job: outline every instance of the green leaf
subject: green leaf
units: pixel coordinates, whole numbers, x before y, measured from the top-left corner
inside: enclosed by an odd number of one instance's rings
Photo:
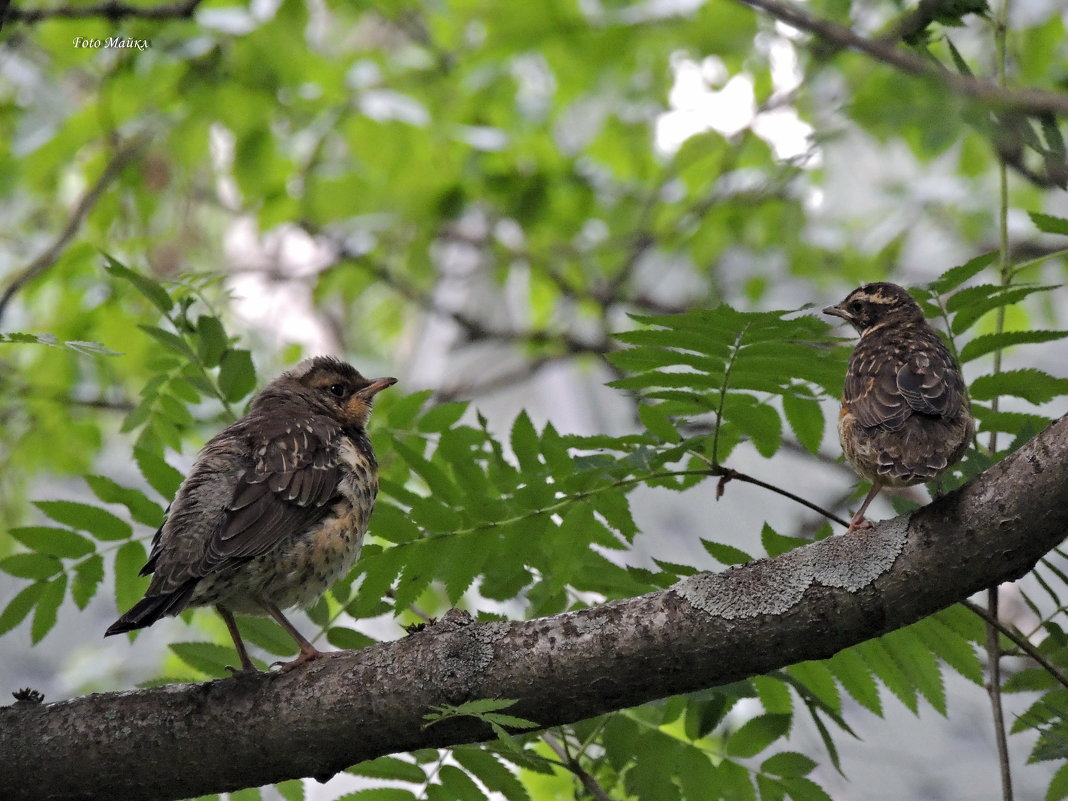
[[[525,409],[516,417],[511,430],[510,441],[511,448],[523,471],[528,474],[537,474],[543,469],[539,459],[539,437]]]
[[[830,670],[822,661],[807,661],[788,666],[786,673],[802,685],[808,692],[836,714],[841,714],[841,700],[833,675]]]
[[[753,561],[752,557],[744,551],[736,547],[703,539],[701,537],[701,542],[706,551],[715,559],[725,565],[735,565],[746,564]]]
[[[246,642],[251,642],[271,654],[279,656],[291,656],[297,654],[298,648],[294,641],[277,623],[270,619],[262,617],[241,616],[237,621],[242,635]]]
[[[761,766],[761,771],[783,777],[800,777],[805,776],[817,767],[817,763],[809,757],[801,753],[785,751],[775,754],[764,761]]]
[[[205,642],[179,642],[169,644],[169,648],[184,663],[195,670],[208,676],[223,677],[230,675],[225,666],[233,660],[235,653],[233,648]]]
[[[438,775],[443,787],[447,788],[452,796],[460,801],[485,801],[485,795],[474,781],[461,769],[452,765],[443,765],[440,769]]]
[[[792,801],[834,801],[819,785],[807,778],[803,777],[791,777],[783,780],[783,782]]]
[[[414,524],[407,512],[388,502],[379,502],[375,506],[371,522],[371,533],[375,536],[394,543],[409,542],[420,538],[423,534],[419,527]]]
[[[731,699],[719,692],[715,692],[710,698],[695,698],[688,704],[684,719],[684,729],[687,737],[692,740],[698,740],[710,734],[722,721],[736,699]]]
[[[85,609],[89,602],[96,593],[99,585],[102,581],[104,576],[104,566],[103,559],[99,554],[95,554],[89,558],[74,565],[74,577],[71,586],[71,596],[79,609]]]
[[[513,773],[501,763],[498,757],[480,747],[457,747],[452,750],[453,756],[461,766],[485,785],[488,790],[500,793],[509,801],[529,801],[530,797],[525,787]]]
[[[16,540],[37,552],[62,558],[78,558],[93,553],[95,547],[90,540],[70,530],[39,526],[33,527],[18,527],[10,529],[8,533]]]
[[[783,407],[785,415],[799,442],[809,451],[814,454],[818,452],[822,442],[825,424],[825,418],[820,404],[814,399],[789,393],[783,395]]]
[[[964,364],[997,350],[1021,344],[1040,343],[1058,340],[1068,337],[1068,331],[1050,330],[1034,330],[1032,331],[1015,331],[987,334],[981,335],[968,342],[960,352],[960,363]]]
[[[45,554],[35,553],[19,553],[0,559],[0,570],[18,578],[41,580],[50,578],[62,570],[62,564],[59,559]]]
[[[106,510],[89,504],[67,501],[35,501],[34,505],[53,520],[79,530],[86,531],[101,541],[111,541],[127,539],[133,535],[132,527],[127,523]]]
[[[60,574],[51,581],[47,582],[37,602],[34,616],[31,626],[31,642],[35,644],[41,641],[56,624],[59,608],[66,594],[67,578],[66,574]]]
[[[196,356],[185,339],[178,335],[155,326],[140,324],[137,326],[166,348],[187,360],[192,361],[196,361]]]
[[[1053,776],[1047,789],[1044,797],[1044,801],[1063,801],[1068,798],[1068,762],[1059,767]]]
[[[765,712],[775,714],[791,714],[793,710],[792,701],[788,685],[781,680],[770,676],[754,676],[751,681],[764,708]]]
[[[216,316],[202,315],[198,317],[196,328],[196,339],[197,353],[206,367],[213,367],[218,365],[229,344],[222,322]]]
[[[681,437],[662,405],[657,404],[641,403],[638,408],[639,416],[643,424],[649,432],[662,441],[672,443],[681,441]]]
[[[727,801],[756,801],[756,796],[750,773],[743,765],[725,758],[717,767],[718,791],[721,797]]]
[[[327,630],[327,639],[329,643],[337,648],[344,650],[359,650],[375,643],[375,640],[368,636],[350,628],[339,626],[333,626]]]
[[[226,351],[221,358],[218,379],[219,388],[226,400],[233,402],[240,400],[252,391],[256,385],[256,376],[251,354],[248,350],[231,348]]]
[[[773,456],[781,445],[782,433],[781,419],[775,409],[766,404],[757,403],[751,396],[739,394],[730,394],[725,404],[723,413],[724,419],[736,425],[751,441],[759,453],[766,458]]]
[[[997,251],[992,251],[976,257],[961,265],[951,268],[934,280],[926,285],[929,290],[939,295],[945,294],[958,287],[995,262],[998,256]]]
[[[709,792],[718,785],[717,771],[711,757],[697,748],[689,747],[681,747],[677,753],[678,762],[677,779],[687,801],[701,801],[710,797]]]
[[[35,606],[45,589],[46,585],[43,581],[39,581],[25,587],[14,596],[0,614],[0,636],[19,624]]]
[[[359,763],[348,768],[346,772],[356,775],[379,779],[402,781],[412,783],[421,783],[426,781],[425,771],[418,765],[396,757],[386,756]]]
[[[169,312],[175,303],[165,290],[155,281],[130,269],[116,260],[108,254],[103,253],[107,263],[104,268],[112,275],[128,282],[165,314]]]
[[[161,456],[142,448],[134,448],[135,460],[142,474],[150,486],[164,498],[170,499],[175,496],[183,480],[183,474],[166,462]]]
[[[882,714],[882,702],[879,696],[879,688],[867,664],[855,648],[842,650],[826,661],[828,667],[837,679],[842,682],[842,687],[852,696],[853,700],[881,718]]]
[[[786,735],[790,729],[792,718],[790,714],[764,714],[749,720],[736,731],[729,735],[725,745],[725,754],[735,757],[751,757],[761,752],[776,740]]]
[[[140,490],[124,487],[108,477],[96,475],[88,475],[84,477],[92,492],[103,502],[120,504],[126,507],[135,521],[156,529],[162,524],[164,517],[164,510],[160,505],[152,501]]]
[[[769,557],[774,557],[780,555],[796,548],[811,544],[810,540],[778,534],[769,524],[763,523],[761,535],[761,542]]]
[[[1002,396],[1010,396],[1019,397],[1034,404],[1042,404],[1062,395],[1068,394],[1068,378],[1056,378],[1040,370],[1033,368],[1025,368],[980,376],[971,384],[970,391],[973,399],[983,401]]]
[[[929,617],[909,627],[932,652],[963,676],[981,687],[984,682],[984,670],[982,662],[977,655],[971,642],[943,623],[936,617]]]
[[[903,673],[880,640],[870,640],[854,647],[875,674],[890,691],[914,714],[918,714],[918,708],[915,688]]]
[[[1057,285],[1025,285],[1017,286],[982,285],[963,289],[950,297],[946,304],[947,311],[955,312],[950,328],[954,334],[960,334],[967,330],[984,315],[997,308],[1012,305],[1032,294],[1056,289]]]
[[[1028,212],[1029,217],[1039,230],[1045,233],[1064,235],[1068,235],[1068,219],[1053,216],[1036,212]]]
[[[417,423],[417,430],[424,433],[439,433],[447,430],[454,426],[467,410],[469,404],[465,402],[442,403],[432,408],[420,417]]]
[[[287,801],[304,801],[305,797],[303,783],[299,778],[275,784],[275,788],[280,795]]]
[[[145,549],[141,542],[132,540],[123,544],[117,551],[115,557],[115,583],[116,603],[119,610],[127,610],[140,600],[143,596],[148,584],[148,579],[137,575],[147,560]]]
[[[431,462],[399,439],[393,438],[393,449],[400,455],[413,471],[423,479],[436,501],[440,504],[450,505],[459,503],[461,495],[460,488],[453,482],[439,465]]]
[[[410,429],[420,409],[433,394],[433,390],[426,390],[399,397],[392,401],[392,405],[388,406],[387,419],[390,428],[397,430],[405,430]]]
[[[374,788],[362,790],[339,797],[336,801],[416,801],[416,795],[410,791],[398,788]]]

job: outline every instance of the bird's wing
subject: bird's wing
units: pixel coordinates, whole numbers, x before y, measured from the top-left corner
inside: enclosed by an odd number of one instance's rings
[[[293,418],[286,419],[260,420],[246,440],[251,448],[251,460],[237,481],[230,499],[224,508],[221,524],[210,538],[196,572],[206,575],[233,561],[243,561],[270,551],[285,537],[296,534],[327,515],[331,502],[337,498],[341,471],[338,447],[343,431],[340,425],[325,418]]]
[[[928,347],[912,353],[906,363],[901,366],[897,373],[897,387],[911,409],[924,414],[946,417],[959,413],[963,400],[963,382],[959,372],[948,351],[939,343],[939,347]]]
[[[869,357],[857,360],[850,365],[845,384],[844,401],[859,423],[867,428],[878,427],[897,431],[913,413],[947,417],[959,414],[963,404],[963,381],[951,355],[933,332],[930,339],[903,358]]]
[[[845,382],[844,403],[860,424],[867,428],[882,427],[892,430],[898,430],[911,413],[911,409],[897,386],[898,365],[889,360],[866,359],[850,365]]]

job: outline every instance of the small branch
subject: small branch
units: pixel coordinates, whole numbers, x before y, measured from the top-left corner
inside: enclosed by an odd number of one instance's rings
[[[792,500],[808,508],[841,525],[848,527],[848,522],[829,511],[795,494],[763,481],[730,468],[715,466],[709,471],[711,475],[720,475],[720,481],[717,491],[717,499],[722,494],[722,490],[726,483],[732,480],[737,480],[756,485],[774,492]]]
[[[988,590],[988,609],[986,646],[990,676],[987,688],[990,698],[993,717],[995,740],[999,762],[1003,801],[1013,801],[1011,774],[1001,695],[1000,660],[1001,655],[998,634],[999,628],[993,622],[998,618],[998,590],[995,585]]]
[[[179,2],[150,7],[137,6],[115,1],[105,2],[91,6],[60,6],[55,8],[26,10],[16,7],[10,8],[4,21],[20,22],[32,24],[51,19],[81,19],[101,17],[111,21],[117,21],[127,18],[154,19],[178,19],[191,17],[202,0],[183,0]]]
[[[961,604],[992,626],[1011,641],[1044,669],[1059,683],[1068,689],[1068,676],[1042,654],[1028,639],[993,616],[984,608],[968,600],[962,600]]]
[[[94,184],[84,193],[75,206],[67,222],[51,245],[23,270],[12,279],[0,298],[0,318],[2,318],[7,306],[11,299],[24,285],[53,266],[73,239],[87,216],[100,199],[108,187],[135,158],[151,138],[149,134],[142,133],[127,142],[116,152]]]
[[[561,742],[549,733],[543,733],[542,739],[558,756],[562,761],[567,769],[577,777],[591,797],[599,801],[613,801],[610,797],[591,774],[583,768],[577,759],[573,758]]]
[[[883,41],[868,39],[839,24],[813,17],[798,7],[776,0],[736,0],[797,29],[805,31],[828,43],[861,52],[906,74],[929,78],[940,82],[949,90],[1002,110],[1012,109],[1031,114],[1051,113],[1068,117],[1068,95],[1033,89],[1020,88],[1012,89],[968,76],[957,74],[936,66],[916,54],[902,50]]]

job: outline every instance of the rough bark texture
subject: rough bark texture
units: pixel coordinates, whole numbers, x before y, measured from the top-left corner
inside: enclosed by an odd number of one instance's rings
[[[962,489],[913,514],[878,524],[873,531],[834,537],[778,557],[720,573],[692,576],[670,589],[585,610],[524,622],[475,623],[456,611],[424,631],[394,642],[336,655],[293,672],[82,697],[56,703],[0,707],[0,785],[5,799],[175,799],[309,776],[324,779],[358,761],[395,752],[475,741],[493,736],[475,720],[454,719],[424,730],[422,717],[431,706],[491,697],[520,699],[509,712],[551,727],[677,693],[711,687],[808,659],[826,658],[843,648],[916,621],[983,588],[1022,576],[1068,533],[1068,418],[1064,418]]]

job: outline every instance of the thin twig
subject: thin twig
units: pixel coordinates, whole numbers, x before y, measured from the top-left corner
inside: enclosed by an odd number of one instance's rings
[[[151,134],[143,133],[128,141],[113,156],[98,179],[80,198],[62,230],[49,247],[12,279],[0,298],[0,318],[2,318],[8,304],[13,296],[27,283],[53,266],[74,237],[87,216],[100,199],[108,187],[135,158],[151,138]]]
[[[589,772],[585,770],[577,760],[571,756],[561,742],[550,733],[542,733],[541,738],[558,756],[563,762],[566,768],[572,772],[580,781],[589,794],[598,801],[612,801],[612,799]]]
[[[990,673],[987,689],[990,698],[994,722],[994,731],[1000,769],[1003,801],[1012,801],[1013,794],[1001,694],[1000,661],[1000,645],[998,639],[999,628],[992,624],[991,620],[998,620],[998,587],[993,587],[988,590],[988,609],[986,647],[988,655],[988,665]]]
[[[708,471],[712,475],[720,476],[720,484],[717,490],[717,499],[721,493],[723,487],[728,481],[735,480],[756,485],[774,492],[797,502],[833,521],[844,526],[849,526],[848,522],[829,511],[795,494],[763,481],[733,469],[720,466],[714,466]]]
[[[992,709],[995,740],[999,762],[1003,801],[1013,801],[1011,773],[1002,701],[999,630],[995,623],[998,619],[999,590],[996,585],[988,589],[988,618],[986,630],[986,639],[990,676],[988,688]],[[1001,284],[1007,286],[1013,278],[1008,261],[1008,231],[1007,222],[1009,205],[1006,160],[999,154],[998,163],[999,187],[999,269]],[[995,25],[994,41],[997,53],[997,79],[999,87],[1003,87],[1006,82],[1008,0],[1003,0]],[[1004,330],[1005,312],[1004,307],[998,307],[995,328],[998,333]],[[994,354],[994,374],[1000,373],[1002,368],[1002,352],[999,348]],[[991,454],[997,454],[997,431],[991,431],[989,445]],[[999,398],[995,396],[991,404],[992,409],[997,413]]]
[[[1042,654],[1025,636],[1009,627],[996,618],[992,617],[986,609],[966,599],[960,603],[1000,632],[1010,640],[1048,672],[1059,683],[1068,689],[1068,676]]]
[[[4,21],[19,22],[31,24],[54,18],[81,19],[99,17],[112,21],[117,21],[127,18],[158,19],[186,18],[191,17],[202,0],[182,0],[178,2],[149,7],[132,5],[111,0],[92,6],[60,6],[55,8],[26,10],[18,7],[11,7]]]
[[[882,41],[869,39],[842,25],[813,17],[798,7],[778,0],[736,0],[741,3],[768,14],[778,20],[798,29],[811,33],[826,42],[863,53],[904,73],[934,79],[952,91],[1000,109],[1012,109],[1031,114],[1051,113],[1068,117],[1068,95],[1029,88],[1009,88],[969,76],[956,74],[934,65],[924,58]]]

